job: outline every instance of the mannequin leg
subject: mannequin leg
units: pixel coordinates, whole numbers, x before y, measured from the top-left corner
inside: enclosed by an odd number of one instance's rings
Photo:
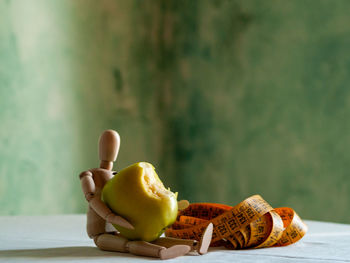
[[[87,214],[87,232],[89,237],[92,238],[93,238],[104,233],[105,233],[105,231],[106,221],[101,217],[89,206]]]
[[[125,252],[129,252],[135,255],[139,255],[143,256],[154,257],[164,259],[168,259],[176,257],[185,255],[191,250],[191,246],[180,244],[182,245],[174,245],[168,248],[147,242],[143,241],[130,241],[123,237],[118,235],[110,234],[105,233],[94,238],[96,246],[102,250],[108,251]]]
[[[196,251],[200,254],[206,254],[210,245],[212,236],[213,228],[213,224],[211,223],[206,227],[200,240],[200,241],[186,239],[182,239],[167,237],[162,237],[152,242],[154,244],[162,246],[169,248],[176,245],[186,245],[190,246],[191,250],[192,251]]]
[[[187,245],[191,247],[191,251],[194,251],[196,248],[198,244],[198,241],[194,240],[186,239],[181,239],[169,237],[161,237],[156,240],[151,242],[151,243],[168,248],[169,248],[176,245]]]
[[[131,241],[127,243],[127,247],[130,253],[137,255],[153,257],[156,257],[162,259],[168,259],[173,258],[187,254],[191,249],[191,247],[187,245],[176,245],[168,248],[147,242],[143,241]]]
[[[94,238],[94,243],[95,241],[96,246],[102,250],[110,251],[123,252],[128,252],[128,250],[126,246],[129,241],[125,238],[117,235],[104,233]]]

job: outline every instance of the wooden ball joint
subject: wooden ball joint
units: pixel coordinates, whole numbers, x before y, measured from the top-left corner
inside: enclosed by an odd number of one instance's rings
[[[113,163],[116,159],[119,151],[120,143],[120,136],[116,131],[110,130],[106,130],[101,135],[99,141],[99,148],[100,168],[89,169],[83,172],[79,175],[83,192],[89,204],[87,215],[87,232],[89,237],[93,239],[97,247],[103,250],[121,252],[128,252],[137,255],[153,257],[164,259],[169,259],[184,255],[192,251],[196,251],[200,254],[206,254],[210,243],[214,226],[210,223],[204,231],[200,241],[192,240],[161,237],[156,240],[151,242],[139,241],[131,241],[120,235],[117,231],[113,232],[106,232],[106,223],[110,223],[122,226],[133,230],[133,227],[127,220],[111,211],[101,198],[101,193],[104,186],[114,175],[112,171]],[[183,201],[179,201],[179,208],[184,209],[189,202]]]

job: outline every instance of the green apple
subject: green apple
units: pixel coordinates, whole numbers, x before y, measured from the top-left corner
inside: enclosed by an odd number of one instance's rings
[[[137,240],[152,241],[158,238],[164,232],[165,228],[172,224],[176,219],[178,210],[177,201],[177,193],[170,192],[170,189],[166,189],[156,173],[154,168],[150,163],[144,162],[139,162],[128,167],[122,170],[106,183],[102,191],[102,196],[103,200],[112,211],[128,220],[134,227],[133,231],[117,225],[113,225],[122,235],[131,240]]]

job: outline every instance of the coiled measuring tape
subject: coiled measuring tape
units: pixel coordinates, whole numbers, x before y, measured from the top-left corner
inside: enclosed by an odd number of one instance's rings
[[[286,246],[296,242],[302,238],[307,232],[307,227],[294,210],[287,207],[277,208],[273,208],[259,195],[255,195],[246,199],[237,205],[233,207],[227,205],[210,203],[197,203],[191,204],[185,209],[179,212],[176,222],[171,227],[166,230],[165,235],[169,237],[174,237],[184,239],[191,239],[200,240],[201,235],[208,224],[212,222],[214,227],[212,239],[210,246],[224,246],[231,249],[258,248],[277,246]]]

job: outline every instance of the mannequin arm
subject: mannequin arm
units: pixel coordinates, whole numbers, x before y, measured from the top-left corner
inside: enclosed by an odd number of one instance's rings
[[[113,213],[101,199],[97,196],[96,196],[90,200],[89,204],[96,212],[99,215],[103,218],[108,222],[114,224],[130,229],[134,229],[134,227],[125,219],[124,218]]]
[[[93,175],[91,171],[85,171],[80,174],[81,185],[86,199],[89,203],[90,206],[97,214],[108,222],[114,224],[116,224],[129,229],[134,229],[134,227],[125,219],[113,213],[101,199],[100,195],[96,193],[96,189],[94,181],[92,177]]]
[[[81,186],[84,193],[85,197],[88,202],[94,197],[96,189],[95,186],[94,180],[93,180],[91,171],[84,171],[79,175],[81,183]]]

